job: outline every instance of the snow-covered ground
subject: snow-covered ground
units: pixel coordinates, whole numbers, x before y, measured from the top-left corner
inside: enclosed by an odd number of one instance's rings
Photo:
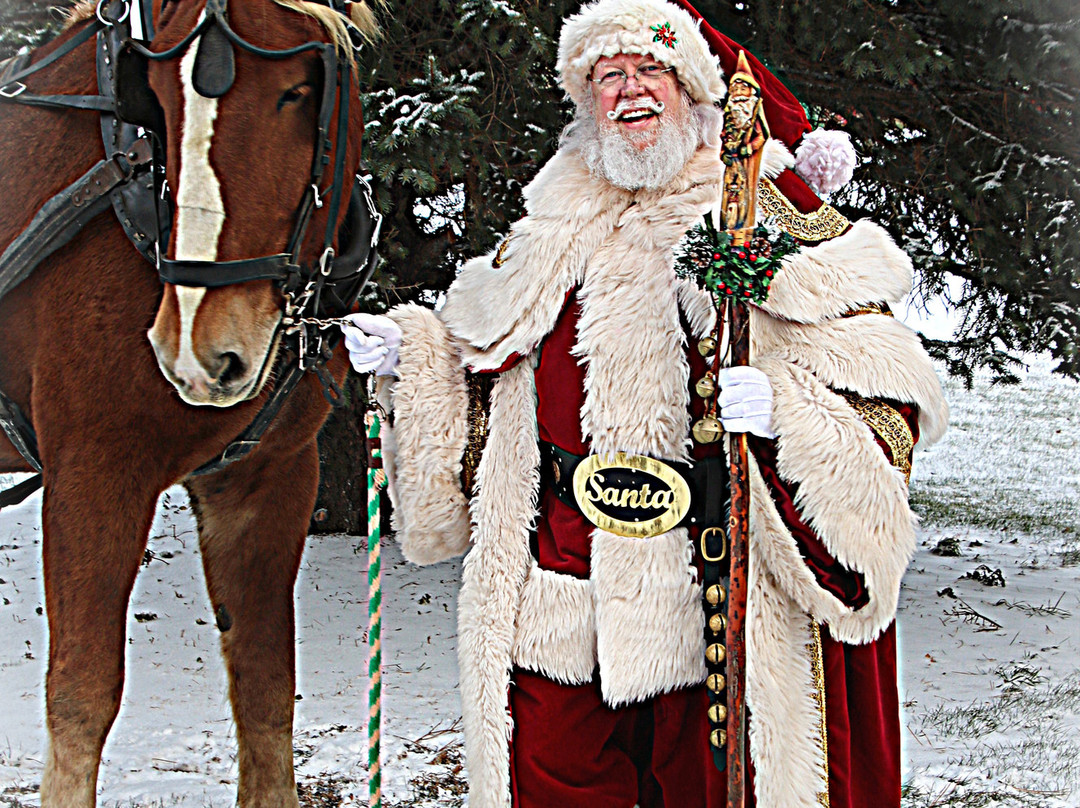
[[[972,392],[949,382],[954,427],[941,445],[916,456],[912,501],[925,517],[918,550],[901,594],[902,697],[905,707],[905,778],[910,808],[1000,806],[1077,807],[1080,803],[1080,495],[1080,387],[1050,375],[1047,363],[1036,362],[1020,387],[999,388],[980,381]],[[164,495],[129,614],[128,682],[121,713],[105,751],[99,784],[99,805],[225,807],[235,802],[235,748],[214,624],[202,583],[192,519],[181,489]],[[311,537],[297,586],[299,662],[295,748],[302,803],[309,806],[366,805],[367,752],[366,543],[358,537]],[[394,546],[384,548],[384,790],[387,805],[455,806],[464,798],[454,622],[459,562],[423,569],[407,566]],[[0,806],[36,805],[43,760],[43,686],[46,632],[41,610],[39,494],[0,517]]]

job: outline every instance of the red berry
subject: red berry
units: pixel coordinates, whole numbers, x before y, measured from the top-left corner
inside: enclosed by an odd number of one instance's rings
[[[737,253],[737,254],[740,259],[744,259],[748,256],[745,252],[741,251]]]
[[[766,277],[770,277],[770,279],[773,275],[773,271],[770,269],[765,272]]]
[[[721,260],[722,256],[719,252],[713,254],[713,260]]]
[[[752,294],[753,293],[749,290],[745,290],[744,293],[745,296],[750,297]]]
[[[749,259],[750,261],[754,261],[758,260],[756,255],[751,253],[750,255],[749,253]]]

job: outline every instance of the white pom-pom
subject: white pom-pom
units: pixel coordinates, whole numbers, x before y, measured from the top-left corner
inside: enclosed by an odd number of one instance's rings
[[[828,131],[819,129],[805,135],[795,154],[795,170],[811,187],[818,194],[829,194],[844,186],[852,177],[856,161],[856,154],[848,133],[837,131]]]

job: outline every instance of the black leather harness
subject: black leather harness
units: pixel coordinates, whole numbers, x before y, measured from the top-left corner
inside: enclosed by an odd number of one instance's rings
[[[107,157],[44,204],[27,228],[0,253],[0,298],[28,277],[41,262],[73,238],[83,226],[111,205],[131,243],[155,266],[163,282],[187,286],[216,287],[260,279],[275,280],[286,298],[279,332],[284,356],[273,391],[249,426],[218,457],[195,470],[193,476],[213,473],[250,453],[306,371],[317,373],[329,402],[340,407],[341,393],[326,367],[340,336],[331,327],[353,307],[378,262],[377,245],[381,221],[366,180],[358,176],[348,184],[344,175],[353,65],[330,43],[315,41],[280,51],[263,49],[244,40],[228,25],[226,0],[209,0],[201,23],[175,47],[157,54],[131,36],[129,0],[99,0],[96,19],[51,54],[30,66],[28,53],[0,66],[0,102],[99,112]],[[216,98],[230,90],[235,76],[234,46],[264,58],[276,59],[319,50],[325,73],[311,181],[297,211],[287,246],[284,253],[234,261],[175,261],[161,255],[170,238],[171,212],[164,192],[164,151],[156,133],[163,132],[163,116],[146,78],[148,61],[176,58],[200,35],[193,79],[198,92]],[[31,92],[26,82],[41,69],[62,59],[96,35],[99,95],[42,95]],[[0,427],[38,475],[0,494],[0,507],[18,503],[41,485],[41,465],[34,428],[15,403],[0,391]],[[308,265],[299,258],[313,210],[329,204],[327,225],[318,262]],[[152,39],[150,9],[142,7],[139,12],[147,42]],[[339,144],[327,188],[320,189],[335,144]],[[346,195],[348,205],[340,232],[335,229]],[[328,0],[331,7],[344,14],[344,0]],[[345,246],[339,256],[332,246],[336,235]]]

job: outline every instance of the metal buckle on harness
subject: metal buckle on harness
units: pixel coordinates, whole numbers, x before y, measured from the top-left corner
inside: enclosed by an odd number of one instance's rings
[[[27,87],[24,83],[17,81],[6,84],[0,88],[0,96],[10,99],[18,96],[25,92]]]

